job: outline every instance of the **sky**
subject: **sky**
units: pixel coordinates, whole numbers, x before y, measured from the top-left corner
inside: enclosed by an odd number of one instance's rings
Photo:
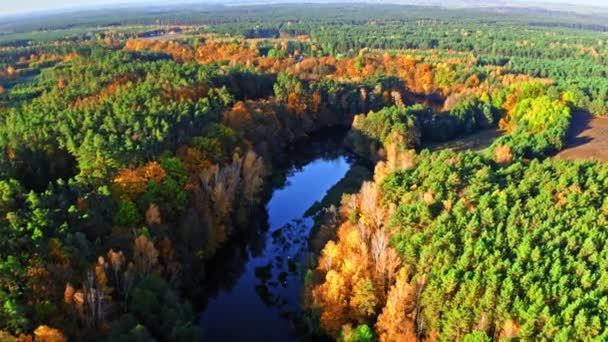
[[[138,4],[149,3],[151,0],[0,0],[0,14],[7,14],[26,13],[36,11],[71,9],[90,6],[103,5],[123,4],[127,3],[132,4]],[[167,3],[170,1],[155,1],[158,2]]]
[[[148,0],[0,0],[0,16],[12,14],[22,14],[35,11],[60,10],[65,9],[75,9],[85,7],[102,5],[106,7],[113,5],[124,4],[130,4],[139,5],[148,3],[161,4],[173,4],[187,1],[165,0],[158,0],[154,1]],[[519,0],[520,3],[537,3],[539,2],[550,3],[589,5],[595,5],[606,6],[606,0]],[[227,3],[236,1],[227,0],[225,1],[212,0],[216,3],[221,2]],[[211,1],[200,0],[199,3],[211,2]]]

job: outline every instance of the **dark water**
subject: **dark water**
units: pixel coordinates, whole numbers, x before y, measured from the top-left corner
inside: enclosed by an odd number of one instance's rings
[[[302,287],[302,265],[308,250],[308,237],[314,221],[304,213],[317,201],[321,201],[329,189],[343,178],[355,162],[342,149],[342,135],[328,137],[322,137],[302,142],[290,152],[290,157],[266,207],[266,213],[262,213],[260,225],[253,236],[237,237],[235,244],[227,246],[214,261],[208,278],[209,286],[218,285],[201,316],[201,325],[205,331],[206,340],[215,341],[288,341],[297,339],[294,321],[301,314],[300,299]]]

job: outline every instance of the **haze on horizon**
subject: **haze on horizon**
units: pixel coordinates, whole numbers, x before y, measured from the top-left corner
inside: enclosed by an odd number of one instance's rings
[[[84,9],[94,7],[107,7],[123,5],[142,5],[147,4],[164,5],[188,3],[203,4],[214,4],[222,3],[226,4],[253,3],[261,3],[261,1],[251,0],[229,0],[225,1],[215,0],[185,0],[181,1],[161,0],[157,1],[143,0],[65,0],[54,2],[50,2],[46,0],[23,0],[15,2],[6,2],[0,15],[25,14],[32,12],[57,11],[80,9]],[[511,3],[518,5],[533,4],[553,4],[560,5],[608,7],[608,4],[603,1],[597,0],[517,0],[513,2],[503,1],[508,4]],[[420,1],[408,0],[379,0],[388,3],[404,3],[402,4],[415,3],[420,4]],[[326,1],[312,0],[310,2],[348,2],[343,0],[330,0]],[[485,2],[492,3],[499,2],[494,0],[470,1],[477,4]],[[269,2],[278,3],[285,3],[294,2],[294,0],[286,0],[276,1]],[[432,3],[449,3],[455,0],[440,0]],[[356,0],[352,2],[364,2],[367,0]],[[457,3],[467,2],[460,0],[456,0]]]

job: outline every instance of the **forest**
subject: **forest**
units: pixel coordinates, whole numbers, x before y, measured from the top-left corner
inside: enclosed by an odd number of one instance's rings
[[[344,191],[337,185],[313,206],[314,226],[307,240],[308,261],[294,264],[301,285],[298,335],[284,336],[285,340],[385,341],[608,340],[608,280],[607,276],[608,172],[601,159],[564,160],[555,155],[572,145],[573,122],[583,117],[601,120],[608,112],[608,41],[605,17],[547,10],[463,9],[371,4],[284,5],[170,7],[162,11],[141,9],[88,11],[76,16],[55,13],[38,19],[0,18],[0,341],[187,341],[214,340],[199,317],[215,294],[212,274],[223,267],[220,257],[234,240],[250,234],[278,184],[289,185],[283,165],[293,158],[290,147],[330,128],[344,131],[343,148],[369,170],[351,168],[351,174],[371,174],[358,183],[346,177],[338,184],[356,189]],[[429,144],[455,142],[490,130],[498,133],[478,150],[428,149]]]

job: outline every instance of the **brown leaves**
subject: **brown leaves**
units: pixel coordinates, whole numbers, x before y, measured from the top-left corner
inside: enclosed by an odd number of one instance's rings
[[[434,201],[434,195],[431,191],[427,191],[421,194],[421,201],[427,205],[431,205]]]
[[[156,204],[152,203],[150,203],[148,208],[146,211],[145,216],[145,220],[148,226],[162,224],[160,208]]]
[[[50,297],[53,293],[54,287],[53,279],[51,278],[51,274],[45,266],[33,266],[27,269],[27,274],[28,282],[33,293],[34,293],[41,298],[46,298]]]
[[[361,214],[366,221],[370,220],[377,208],[378,202],[378,190],[376,184],[373,182],[368,181],[363,183],[359,195],[359,199]]]
[[[122,169],[113,180],[113,191],[116,196],[122,200],[127,200],[132,201],[145,192],[149,181],[153,181],[160,184],[166,178],[167,174],[166,172],[158,162],[152,161],[141,167],[132,169]]]
[[[122,251],[115,252],[112,248],[108,253],[108,257],[111,269],[113,270],[115,284],[118,286],[120,285],[120,277],[119,275],[122,268],[125,263],[125,257]]]
[[[504,322],[500,331],[499,336],[500,339],[507,339],[516,338],[518,334],[519,330],[519,325],[516,321],[509,319]]]
[[[414,320],[412,316],[415,308],[415,288],[408,283],[409,274],[403,269],[398,273],[396,282],[389,292],[387,300],[383,310],[378,319],[376,326],[380,341],[417,341],[414,325]]]
[[[195,54],[196,63],[211,63],[219,61],[228,61],[232,64],[240,63],[241,64],[245,64],[249,61],[259,56],[257,49],[253,50],[247,48],[244,44],[240,44],[233,42],[225,43],[219,42],[207,41],[206,43],[197,47]]]
[[[141,235],[135,239],[135,243],[134,247],[133,256],[134,261],[136,270],[144,275],[148,275],[152,273],[155,269],[158,263],[159,254],[152,241],[145,235]]]
[[[59,330],[45,325],[42,325],[35,329],[34,333],[35,337],[35,342],[67,342],[68,340],[66,336]]]
[[[387,175],[398,170],[410,169],[415,166],[416,160],[416,153],[412,150],[404,150],[402,146],[407,146],[402,136],[394,132],[391,135],[390,141],[385,146],[386,161],[379,161],[374,168],[374,181],[379,185]]]
[[[242,101],[237,101],[232,108],[224,113],[224,121],[228,126],[237,130],[243,130],[252,120],[252,114],[251,116],[252,109],[248,108],[251,102],[246,103]]]
[[[479,77],[475,74],[473,74],[465,81],[465,85],[470,88],[479,86],[480,82],[480,81]]]
[[[513,155],[509,146],[507,145],[500,145],[502,146],[497,146],[495,149],[495,160],[498,164],[503,165],[507,165],[511,163],[513,159]]]
[[[126,51],[136,51],[147,50],[157,52],[164,52],[170,54],[175,62],[189,62],[194,60],[194,51],[190,47],[174,41],[166,41],[147,39],[129,39],[126,43],[124,49]]]
[[[290,112],[300,115],[305,114],[307,109],[307,100],[301,96],[300,96],[294,92],[290,92],[288,96],[287,107]]]
[[[393,102],[397,107],[404,108],[405,106],[405,104],[403,100],[400,92],[396,90],[392,90],[390,94]]]
[[[377,183],[365,182],[362,186],[359,194],[351,196],[343,202],[343,213],[345,220],[339,227],[337,241],[329,241],[321,253],[319,260],[318,273],[325,273],[325,277],[312,291],[312,297],[315,303],[319,305],[321,312],[321,326],[330,333],[337,334],[340,328],[355,321],[359,323],[371,323],[378,307],[384,309],[376,327],[382,341],[407,341],[416,339],[415,318],[416,289],[422,288],[423,284],[409,285],[410,267],[402,264],[401,256],[391,245],[391,237],[385,226],[385,222],[394,210],[383,206],[380,199]]]
[[[186,168],[194,174],[197,174],[210,167],[212,164],[198,148],[184,145],[185,146],[180,146],[176,152],[176,154],[183,163]],[[193,184],[189,182],[187,189],[191,188]]]
[[[6,70],[6,74],[10,77],[10,76],[14,76],[17,72],[17,70],[12,66],[8,66]]]
[[[130,82],[135,82],[138,80],[138,76],[134,74],[126,74],[120,76],[113,80],[100,90],[94,94],[82,97],[77,98],[74,102],[70,104],[69,109],[81,109],[90,107],[94,106],[104,100],[106,100],[116,94],[120,90],[127,87]],[[59,88],[65,87],[66,84],[64,80],[60,79],[57,83]],[[64,82],[61,85],[59,82]]]
[[[208,95],[210,89],[207,84],[202,84],[187,86],[176,86],[170,83],[164,86],[164,96],[178,102],[182,102],[186,101],[193,102],[199,99]]]
[[[321,324],[324,329],[330,333],[337,334],[342,326],[347,320],[347,302],[348,291],[346,281],[342,275],[334,270],[330,270],[325,277],[325,282],[321,285],[313,290],[313,297],[320,305],[322,309],[321,320]]]
[[[72,304],[74,300],[75,290],[73,286],[69,283],[67,283],[64,292],[64,302],[67,304]]]

